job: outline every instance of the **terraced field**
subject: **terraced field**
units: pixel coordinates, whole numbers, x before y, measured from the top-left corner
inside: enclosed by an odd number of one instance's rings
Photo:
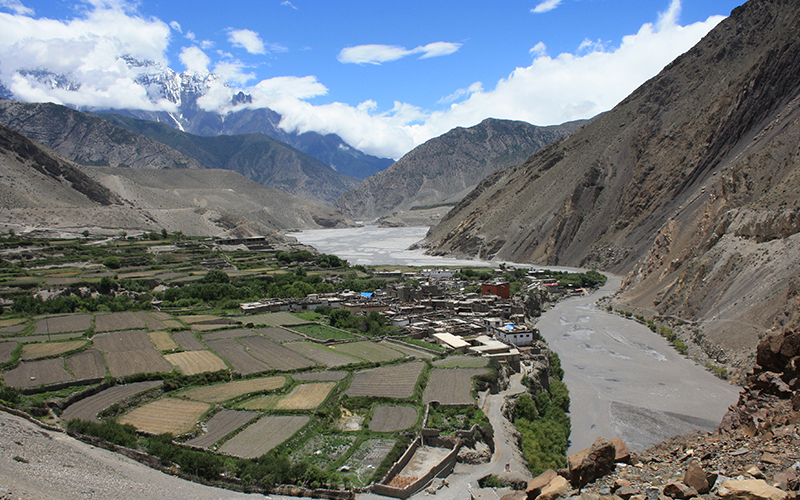
[[[369,341],[362,341],[360,342],[353,342],[335,345],[331,347],[334,351],[372,362],[385,362],[404,357],[404,354],[383,344]]]
[[[67,407],[63,412],[61,416],[62,420],[69,420],[75,418],[98,423],[97,414],[114,404],[141,393],[159,386],[163,384],[163,381],[148,381],[110,387],[98,393],[78,401]]]
[[[263,361],[273,368],[283,371],[293,370],[315,366],[315,362],[264,337],[257,336],[238,339],[241,344],[246,348],[250,355]]]
[[[413,362],[398,365],[364,370],[356,373],[349,389],[344,393],[350,397],[364,396],[371,397],[408,398],[412,396],[415,386],[424,366],[422,362]]]
[[[265,416],[246,428],[221,446],[219,452],[243,458],[256,458],[266,453],[288,439],[309,422],[310,418],[306,416]]]
[[[336,385],[336,382],[320,382],[318,383],[310,383],[298,385],[287,395],[280,399],[276,406],[277,409],[294,410],[309,410],[314,409],[322,404]]]
[[[210,404],[200,402],[169,398],[163,398],[136,408],[119,418],[119,422],[123,424],[130,424],[143,431],[154,434],[172,433],[177,436],[193,431],[201,417],[211,408]]]
[[[474,399],[471,394],[472,384],[472,377],[485,373],[487,369],[471,368],[458,368],[454,369],[434,369],[431,373],[428,384],[423,394],[423,402],[428,403],[435,400],[441,404],[474,404]]]
[[[207,350],[205,351],[187,351],[179,353],[168,354],[164,356],[167,361],[178,368],[184,375],[191,375],[208,372],[213,372],[227,369],[225,362],[213,353]]]
[[[232,365],[235,372],[245,375],[272,370],[271,366],[263,361],[252,356],[246,350],[244,345],[238,342],[237,339],[221,339],[206,342],[209,347]]]
[[[78,349],[88,344],[88,340],[75,340],[73,341],[25,344],[22,350],[21,359],[26,360],[31,360],[45,357],[56,356]]]
[[[344,366],[350,364],[362,362],[362,360],[357,358],[340,353],[335,351],[331,348],[310,342],[288,342],[283,346],[317,362],[325,366],[332,367]]]
[[[384,406],[376,407],[369,425],[370,430],[376,432],[393,432],[406,429],[414,425],[418,419],[418,412],[415,407],[407,406]]]
[[[266,377],[235,381],[217,384],[190,389],[179,394],[179,396],[199,401],[214,403],[219,403],[251,393],[274,390],[281,388],[286,384],[286,378],[283,376]]]
[[[214,415],[205,425],[206,431],[198,436],[188,441],[187,444],[198,447],[207,448],[259,416],[258,412],[227,410],[222,410]]]

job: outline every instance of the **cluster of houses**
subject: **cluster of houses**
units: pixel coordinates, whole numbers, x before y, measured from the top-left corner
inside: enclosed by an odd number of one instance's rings
[[[241,312],[246,313],[313,310],[321,306],[346,309],[355,314],[367,314],[374,311],[384,315],[394,326],[406,329],[410,337],[430,340],[451,349],[469,354],[494,357],[519,371],[520,349],[534,345],[538,339],[538,332],[528,326],[523,302],[511,296],[509,281],[494,279],[481,283],[481,293],[465,293],[461,291],[467,283],[454,279],[455,270],[426,270],[419,273],[386,272],[375,276],[405,279],[388,285],[386,289],[368,293],[346,291],[330,294],[313,294],[301,299],[267,299],[257,302],[241,304]],[[558,286],[554,279],[531,279],[525,291],[535,287],[553,289]],[[412,278],[415,286],[405,285]]]

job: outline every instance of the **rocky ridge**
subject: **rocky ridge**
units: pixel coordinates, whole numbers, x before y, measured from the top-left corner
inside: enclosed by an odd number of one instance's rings
[[[800,16],[794,2],[786,0],[753,0],[738,8],[700,42],[608,112],[565,139],[547,147],[522,164],[499,171],[485,179],[429,233],[423,245],[432,253],[559,265],[592,267],[627,276],[615,301],[619,307],[671,325],[690,346],[689,355],[705,362],[726,366],[732,373],[744,373],[753,362],[755,347],[763,334],[799,325],[797,312],[800,268],[800,226],[796,224],[800,200],[800,79]]]
[[[458,127],[413,149],[390,167],[374,175],[340,197],[334,206],[355,219],[370,220],[421,207],[451,204],[458,202],[484,178],[499,169],[517,164],[548,144],[568,135],[590,121],[582,120],[549,127],[539,127],[519,121],[487,119],[477,125],[469,128]]]

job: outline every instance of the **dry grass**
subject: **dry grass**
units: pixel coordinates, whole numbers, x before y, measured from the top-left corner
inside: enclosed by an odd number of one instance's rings
[[[169,332],[165,331],[151,331],[148,335],[158,351],[170,351],[179,348],[178,344],[175,341],[171,336]]]
[[[311,383],[298,385],[287,395],[278,402],[277,409],[298,410],[309,410],[314,409],[324,402],[332,389],[336,386],[336,382],[324,382],[320,383]]]
[[[192,375],[207,372],[213,372],[228,369],[224,361],[210,351],[187,351],[185,352],[170,354],[164,356],[167,361],[176,366],[186,375]]]
[[[64,342],[53,342],[33,344],[24,344],[21,357],[24,360],[28,360],[58,355],[78,349],[88,344],[87,340],[76,340]]]
[[[273,376],[253,379],[236,381],[190,389],[180,394],[183,397],[190,399],[212,403],[218,403],[247,394],[251,393],[278,389],[287,383],[285,376]]]
[[[154,434],[171,433],[175,435],[181,435],[193,431],[197,423],[212,406],[206,403],[168,398],[164,398],[134,409],[119,419],[120,423],[133,425],[140,430]]]

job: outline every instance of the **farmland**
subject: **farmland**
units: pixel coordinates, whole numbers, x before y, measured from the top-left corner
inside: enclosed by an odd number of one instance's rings
[[[198,421],[212,406],[201,402],[168,398],[164,398],[136,408],[121,417],[118,422],[125,424],[130,424],[143,431],[154,434],[171,433],[176,436],[193,431]]]
[[[413,426],[417,422],[418,416],[417,408],[410,406],[387,406],[385,405],[376,407],[369,425],[370,430],[376,432],[393,432],[403,430]]]
[[[343,354],[341,354],[328,347],[319,345],[311,342],[293,342],[285,344],[285,347],[321,364],[330,367],[337,367],[360,362],[362,360]]]
[[[398,399],[411,397],[420,374],[425,365],[419,361],[405,364],[377,368],[361,371],[356,373],[352,382],[345,394],[352,397],[362,396],[394,398]]]
[[[361,341],[339,344],[333,347],[334,351],[373,362],[385,362],[404,357],[404,354],[387,346],[382,343],[377,343],[369,341]]]
[[[187,441],[187,444],[194,446],[207,448],[214,444],[260,415],[256,412],[229,410],[221,410],[205,423],[206,431],[197,437]]]
[[[316,363],[293,351],[286,348],[263,337],[258,336],[256,337],[245,337],[238,340],[252,356],[267,363],[271,367],[283,371],[295,370],[314,366]]]
[[[434,369],[431,373],[430,379],[423,395],[423,401],[426,403],[433,401],[448,405],[473,404],[474,400],[471,394],[472,384],[472,377],[485,373],[487,369],[454,368],[456,369]]]
[[[168,362],[177,367],[180,371],[186,375],[192,375],[200,373],[218,371],[228,369],[224,361],[209,351],[187,351],[183,352],[165,355],[164,357]]]
[[[208,346],[220,356],[229,362],[232,366],[235,372],[245,375],[261,372],[268,371],[272,369],[270,365],[250,355],[243,344],[239,343],[236,339],[232,338],[230,339],[223,339],[206,342]]]
[[[135,383],[110,387],[98,393],[78,401],[67,407],[62,414],[62,419],[67,420],[74,418],[78,418],[89,421],[98,422],[97,414],[114,404],[140,393],[154,388],[160,386],[163,382],[159,380]]]
[[[248,320],[255,325],[278,326],[285,325],[293,325],[305,323],[306,321],[299,318],[287,312],[278,312],[274,313],[259,314],[248,317]]]
[[[26,360],[31,360],[46,357],[57,356],[72,351],[76,350],[88,344],[88,341],[82,340],[59,342],[37,343],[26,344],[23,346],[21,359]]]
[[[207,347],[196,339],[193,332],[183,330],[185,331],[179,331],[174,333],[173,336],[175,340],[180,346],[183,349],[188,351],[195,350],[203,350]]]
[[[309,422],[309,416],[266,416],[246,428],[221,446],[219,452],[243,458],[256,458],[266,453],[281,443],[288,439]]]
[[[170,351],[179,348],[178,344],[175,341],[172,337],[169,332],[165,331],[150,331],[149,334],[150,339],[158,351]]]
[[[180,396],[199,401],[214,403],[219,403],[248,394],[256,392],[268,391],[278,389],[284,386],[287,379],[283,376],[268,377],[251,379],[212,385],[191,389],[180,394]]]
[[[287,395],[280,400],[277,405],[277,409],[296,410],[310,410],[316,408],[325,401],[332,389],[336,386],[336,382],[321,382],[317,383],[310,383],[298,385]]]

